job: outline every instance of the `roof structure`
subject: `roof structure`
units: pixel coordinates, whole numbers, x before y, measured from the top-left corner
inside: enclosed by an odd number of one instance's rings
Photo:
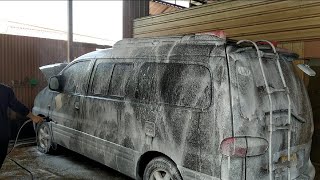
[[[170,12],[176,11],[182,9],[186,8],[185,7],[174,4],[159,0],[151,0],[149,3],[149,14],[151,15],[155,15]]]

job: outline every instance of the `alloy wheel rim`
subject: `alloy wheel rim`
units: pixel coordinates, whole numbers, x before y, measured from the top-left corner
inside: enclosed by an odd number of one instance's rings
[[[50,136],[48,127],[44,126],[42,126],[39,131],[38,138],[40,147],[45,149],[48,148],[49,143],[50,139]]]
[[[156,169],[158,170],[153,171],[150,177],[150,180],[172,180],[172,176],[171,175],[168,171],[160,169]]]

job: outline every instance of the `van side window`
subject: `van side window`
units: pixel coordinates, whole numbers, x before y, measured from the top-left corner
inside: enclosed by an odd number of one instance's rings
[[[211,82],[211,78],[209,70],[205,66],[193,64],[167,63],[145,63],[141,68],[138,77],[138,85],[136,93],[137,94],[136,98],[139,100],[151,102],[155,102],[178,106],[195,108],[204,109],[210,105],[211,101],[212,93]]]
[[[145,63],[140,69],[139,73],[138,74],[138,84],[135,93],[135,98],[140,101],[145,102],[154,102],[156,101],[155,98],[156,89],[154,80],[155,78],[156,63]]]
[[[62,75],[63,83],[63,91],[69,93],[84,93],[86,90],[87,86],[87,82],[88,72],[90,68],[90,61],[81,61],[83,62],[78,62],[72,65],[65,70],[64,71]]]
[[[162,103],[179,106],[197,108],[203,109],[208,107],[211,102],[211,81],[209,69],[204,66],[191,64],[183,64],[173,63],[165,64],[163,63],[158,65],[157,78],[157,84],[159,92],[159,99],[160,103]]]
[[[111,96],[124,97],[125,95],[125,88],[127,81],[130,76],[132,76],[133,64],[129,64],[119,63],[120,64],[115,64],[112,75],[109,92],[108,94]]]
[[[101,95],[103,96],[108,94],[110,78],[111,78],[111,74],[113,69],[113,64],[111,63],[101,63],[96,66],[96,71],[95,69],[94,74],[90,92],[90,94],[97,95]]]

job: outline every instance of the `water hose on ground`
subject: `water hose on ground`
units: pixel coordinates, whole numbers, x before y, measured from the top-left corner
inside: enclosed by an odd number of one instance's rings
[[[17,165],[26,171],[30,174],[32,180],[34,179],[32,172],[23,166],[13,159],[9,157],[9,154],[13,151],[15,147],[17,147],[16,145],[21,131],[26,124],[30,122],[32,122],[32,120],[30,119],[26,121],[25,121],[20,128],[18,132],[14,143],[12,147],[8,153],[7,154],[7,158],[12,161]]]

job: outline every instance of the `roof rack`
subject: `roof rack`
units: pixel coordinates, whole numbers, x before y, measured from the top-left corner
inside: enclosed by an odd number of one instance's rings
[[[225,44],[226,40],[213,35],[203,34],[188,34],[190,35],[172,36],[157,37],[139,38],[132,38],[124,39],[119,41],[114,44],[113,48],[122,47],[128,47],[132,46],[136,47],[140,45],[138,44],[142,44],[145,46],[155,46],[159,44],[160,43],[166,43],[164,42],[171,43],[176,43],[180,42],[182,43],[195,42],[201,44],[202,41],[206,44],[217,44],[217,42],[220,42],[220,44]]]

